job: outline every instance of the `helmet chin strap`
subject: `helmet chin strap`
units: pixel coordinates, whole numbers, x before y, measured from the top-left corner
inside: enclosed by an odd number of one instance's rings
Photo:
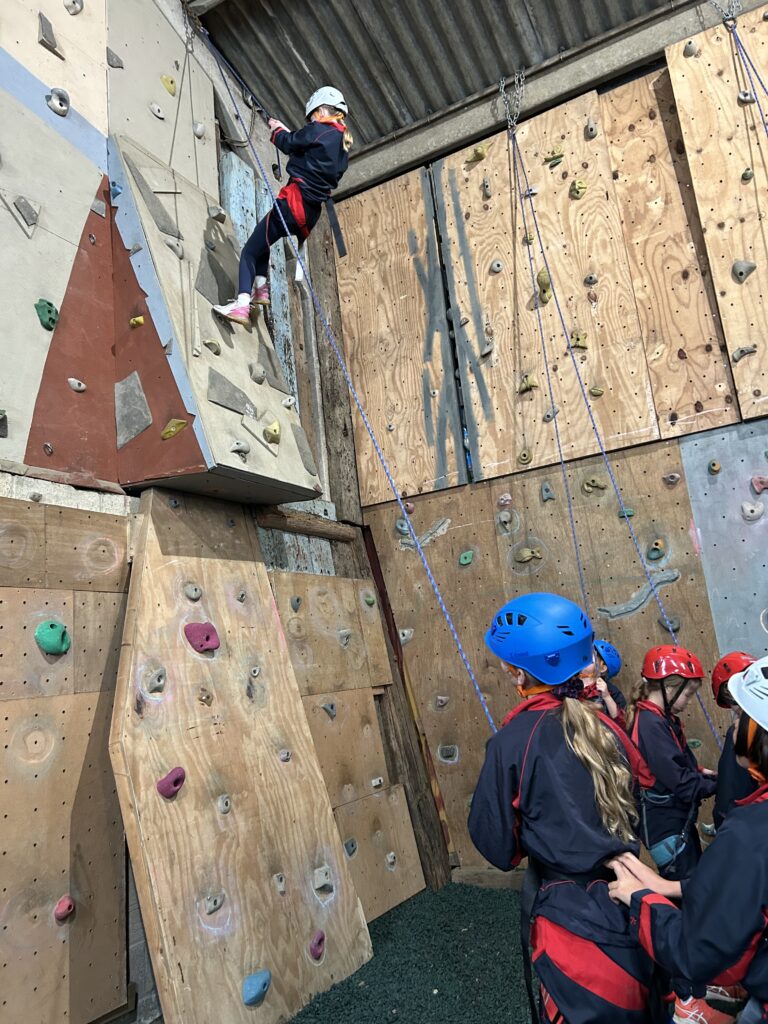
[[[665,715],[673,715],[675,705],[688,684],[689,679],[683,679],[670,702],[668,697],[665,679],[660,681],[660,685],[664,706]]]

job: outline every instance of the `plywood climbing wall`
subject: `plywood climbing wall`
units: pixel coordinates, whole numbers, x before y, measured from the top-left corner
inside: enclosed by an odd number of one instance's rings
[[[496,722],[518,701],[482,640],[490,618],[503,601],[532,590],[554,591],[581,602],[579,580],[560,470],[538,469],[449,493],[418,498],[413,518],[418,532],[428,540],[425,551]],[[396,509],[392,504],[365,513],[379,554],[421,720],[444,797],[451,835],[463,866],[482,863],[466,832],[466,816],[490,730],[416,557],[395,530]],[[626,507],[633,509],[632,524],[669,617],[679,619],[679,639],[699,654],[708,672],[719,655],[701,559],[700,543],[686,488],[686,475],[676,440],[613,455],[613,465]],[[597,634],[616,643],[626,663],[618,682],[628,692],[637,675],[645,649],[669,639],[650,589],[601,459],[593,458],[569,465],[568,478],[588,594],[589,610]],[[701,742],[700,757],[705,766],[715,767],[719,750],[698,706],[688,710],[688,736]],[[701,694],[716,722],[725,725],[704,687]]]
[[[288,654],[288,648],[251,526],[241,507],[152,490],[141,499],[144,519],[133,572],[111,740],[111,749],[141,906],[165,1020],[170,1024],[205,1024],[215,1017],[234,1022],[250,1020],[254,1011],[244,1003],[243,980],[263,981],[272,974],[258,1017],[271,1023],[291,1016],[312,996],[355,970],[372,955],[363,913],[349,875]],[[202,635],[219,640],[217,649],[193,650],[185,631],[196,622],[205,624]],[[158,790],[158,782],[183,767],[186,781],[168,800]]]
[[[2,826],[0,872],[0,961],[4,965],[0,1017],[32,1024],[86,1024],[126,1003],[125,856],[121,818],[107,749],[127,584],[127,518],[4,499],[0,502],[0,739],[4,750],[0,796]],[[59,642],[54,651],[45,639],[47,634]]]
[[[428,175],[426,171],[415,171],[342,203],[338,210],[349,254],[337,264],[345,350],[351,373],[371,425],[404,495],[453,486],[467,479],[452,360]],[[390,499],[391,491],[362,420],[356,413],[353,417],[362,503],[370,504]]]
[[[736,44],[730,32],[721,25],[667,48],[666,54],[714,284],[742,416],[746,418],[765,415],[768,396],[768,363],[766,297],[768,293],[768,244],[760,224],[765,219],[766,139],[757,103],[739,100],[744,90],[752,100],[751,87],[736,54]],[[763,80],[768,72],[768,25],[759,9],[739,17],[737,26],[743,45]],[[761,92],[760,100],[765,110],[765,97]],[[755,88],[760,88],[753,74]]]

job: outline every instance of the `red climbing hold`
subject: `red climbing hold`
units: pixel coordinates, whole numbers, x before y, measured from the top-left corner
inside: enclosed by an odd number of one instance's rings
[[[63,922],[69,918],[75,911],[75,901],[68,893],[60,898],[55,907],[54,912],[54,917],[57,922]]]
[[[321,930],[314,934],[309,945],[309,951],[313,960],[318,961],[322,958],[325,948],[325,932]]]
[[[185,782],[186,775],[185,770],[181,767],[175,767],[164,777],[159,780],[156,785],[157,790],[163,798],[170,799],[174,798]]]
[[[753,476],[751,480],[751,484],[754,491],[757,495],[761,494],[764,490],[768,489],[768,477],[762,476]]]
[[[219,638],[215,627],[209,622],[202,623],[196,622],[185,624],[184,631],[186,638],[192,647],[199,653],[217,650],[220,646]]]

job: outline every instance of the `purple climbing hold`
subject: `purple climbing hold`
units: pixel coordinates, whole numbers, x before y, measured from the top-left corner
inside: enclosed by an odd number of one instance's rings
[[[186,638],[192,647],[199,653],[217,650],[220,646],[218,634],[212,623],[208,622],[202,623],[194,622],[185,625],[184,630]]]
[[[181,767],[175,767],[164,777],[157,781],[156,787],[161,796],[169,800],[174,798],[184,784],[186,776],[185,770]]]
[[[325,949],[325,941],[326,937],[324,931],[318,930],[313,936],[309,944],[309,952],[313,960],[318,961],[322,959]]]
[[[54,917],[57,922],[63,922],[69,918],[75,911],[75,901],[69,894],[65,894],[58,901],[54,909]]]

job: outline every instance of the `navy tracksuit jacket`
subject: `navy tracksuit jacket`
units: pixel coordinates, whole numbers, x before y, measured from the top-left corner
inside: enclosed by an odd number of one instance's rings
[[[582,1024],[646,1024],[650,1019],[647,1008],[652,962],[629,934],[627,910],[610,901],[603,866],[605,861],[627,850],[637,853],[640,845],[609,836],[598,814],[591,775],[566,745],[559,714],[560,701],[547,693],[527,699],[506,718],[503,728],[487,743],[486,758],[473,798],[468,825],[474,845],[492,865],[510,871],[526,854],[537,862],[545,879],[534,904],[532,933],[533,963],[542,984],[542,1005],[546,1020]],[[637,776],[650,786],[654,780],[624,732],[605,716],[601,716]],[[578,882],[562,876],[580,875]]]
[[[749,772],[738,764],[734,748],[734,727],[730,727],[726,733],[722,750],[718,765],[717,787],[713,812],[713,819],[716,829],[720,828],[726,815],[736,802],[745,798],[753,793],[757,787],[756,781],[750,776]]]
[[[715,839],[705,851],[690,877],[682,883],[683,896],[681,909],[660,895],[644,890],[634,894],[631,907],[631,929],[646,951],[669,973],[685,976],[697,984],[733,985],[739,982],[764,1008],[763,1020],[768,1020],[768,871],[768,783],[731,809]]]
[[[701,847],[696,822],[700,803],[715,792],[717,780],[701,773],[694,754],[688,746],[680,719],[674,715],[668,716],[651,701],[638,701],[631,737],[656,779],[656,783],[642,800],[641,813],[641,835],[649,848],[669,837],[686,833],[686,847],[672,865],[658,869],[665,878],[683,879],[689,874],[701,856]]]

